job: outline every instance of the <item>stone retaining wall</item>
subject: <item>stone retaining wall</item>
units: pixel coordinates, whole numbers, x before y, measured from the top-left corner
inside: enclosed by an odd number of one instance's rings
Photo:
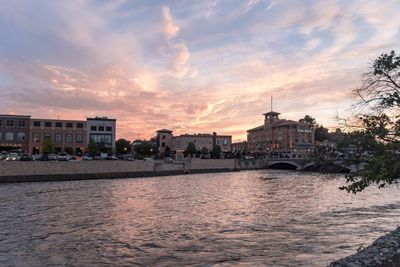
[[[68,161],[64,162],[52,161],[45,162],[35,161],[28,162],[10,161],[0,161],[0,182],[46,181],[53,180],[97,179],[110,178],[139,177],[182,174],[187,173],[200,173],[211,172],[232,171],[236,169],[234,159],[217,160],[197,159],[193,159],[185,162],[168,163],[160,161]]]
[[[371,245],[367,247],[359,252],[355,254],[333,262],[328,267],[354,267],[363,266],[386,267],[396,267],[400,266],[400,227],[395,230],[379,238]]]

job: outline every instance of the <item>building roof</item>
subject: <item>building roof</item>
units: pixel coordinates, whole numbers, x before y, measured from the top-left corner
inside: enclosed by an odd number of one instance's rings
[[[269,112],[262,114],[266,116],[270,115],[274,116],[282,114],[277,112],[271,111]]]
[[[155,132],[159,133],[172,133],[173,131],[166,129],[162,129]]]
[[[17,118],[29,118],[32,116],[28,115],[22,115],[6,114],[0,114],[0,117],[4,117]]]
[[[93,118],[87,118],[88,121],[116,121],[116,119],[110,119],[107,117],[95,117]]]
[[[264,129],[264,125],[259,126],[248,130],[247,131],[247,132],[254,131],[263,130]]]

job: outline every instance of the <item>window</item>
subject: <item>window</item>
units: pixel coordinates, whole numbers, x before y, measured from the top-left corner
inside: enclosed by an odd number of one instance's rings
[[[83,143],[83,136],[81,134],[77,134],[76,137],[76,143]]]
[[[13,127],[14,125],[14,120],[7,120],[6,122],[6,126],[9,127]]]
[[[44,139],[50,139],[51,141],[51,134],[49,133],[45,133],[44,135]]]
[[[36,127],[40,127],[41,126],[41,122],[39,121],[34,121],[33,126]]]
[[[91,136],[90,134],[90,139],[93,140],[94,143],[100,143],[111,144],[112,142],[112,135],[108,134],[92,134]]]
[[[0,131],[0,141],[2,138],[2,133]]]
[[[48,121],[44,123],[44,126],[47,127],[52,127],[52,122],[48,122]]]
[[[72,135],[71,134],[67,134],[66,137],[66,143],[70,143],[68,144],[72,143],[73,139]]]
[[[224,139],[224,142],[223,143],[225,146],[228,145],[228,140]]]
[[[55,127],[60,128],[62,128],[62,122],[56,122],[55,125]]]
[[[90,129],[92,131],[97,131],[97,127],[95,126],[91,126]]]
[[[111,132],[112,131],[112,127],[110,126],[106,126],[106,130],[107,132]]]
[[[38,133],[34,133],[33,136],[33,141],[36,142],[40,142],[40,134]]]
[[[163,141],[161,144],[162,147],[165,147],[165,143]]]
[[[99,126],[98,129],[100,131],[104,131],[104,126]]]
[[[67,128],[73,128],[73,123],[69,122],[67,122],[66,125]]]
[[[83,123],[77,123],[76,126],[76,128],[83,128]]]
[[[19,133],[17,133],[17,141],[25,141],[25,133],[21,132]]]
[[[23,120],[19,120],[18,123],[18,127],[22,128],[25,127],[25,121]]]
[[[6,132],[5,135],[5,140],[8,141],[13,141],[14,139],[14,133],[10,132]]]
[[[0,122],[0,128],[2,125],[3,121],[1,119]]]
[[[62,141],[62,134],[55,134],[55,143],[61,143]]]

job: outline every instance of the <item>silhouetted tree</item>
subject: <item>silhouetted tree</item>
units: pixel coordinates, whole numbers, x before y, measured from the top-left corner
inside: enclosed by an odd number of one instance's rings
[[[131,152],[131,142],[125,139],[119,139],[115,142],[116,148],[116,153],[119,154],[126,154],[130,152]]]
[[[215,158],[220,158],[220,156],[222,151],[220,146],[218,145],[214,145],[212,150],[211,153],[212,157]]]
[[[185,154],[193,156],[193,154],[196,154],[197,152],[196,146],[193,144],[195,143],[189,142],[185,150]]]
[[[399,182],[400,174],[400,57],[396,55],[393,50],[388,54],[383,54],[376,59],[373,63],[372,68],[368,73],[364,74],[362,86],[353,91],[358,100],[356,107],[362,107],[360,114],[356,116],[356,122],[365,134],[371,138],[379,142],[380,146],[377,146],[374,150],[374,156],[369,161],[364,169],[353,175],[347,176],[347,185],[340,188],[355,193],[363,190],[371,184],[375,184],[380,187]]]

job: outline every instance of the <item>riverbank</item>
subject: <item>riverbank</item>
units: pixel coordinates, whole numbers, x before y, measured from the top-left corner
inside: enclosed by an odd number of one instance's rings
[[[21,182],[56,181],[75,180],[98,179],[132,178],[143,177],[177,175],[191,173],[212,173],[264,168],[265,163],[261,161],[240,161],[233,159],[216,160],[204,159],[192,159],[181,162],[174,162],[168,163],[160,161],[79,161],[59,162],[55,161],[43,162],[34,161],[30,162],[0,162],[0,183]]]
[[[400,266],[400,226],[397,229],[379,238],[375,241],[369,246],[363,249],[359,252],[355,254],[333,262],[328,266],[331,267],[369,266],[380,267],[396,267]]]

